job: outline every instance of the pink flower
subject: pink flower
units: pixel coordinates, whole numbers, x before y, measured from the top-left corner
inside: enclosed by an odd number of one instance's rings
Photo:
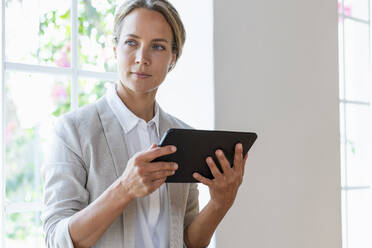
[[[7,146],[10,142],[13,135],[13,133],[16,128],[16,123],[13,121],[12,121],[8,123],[6,127],[6,144]]]
[[[60,51],[59,57],[55,62],[57,66],[62,67],[70,67],[70,63],[68,59],[67,53],[63,51],[61,53]]]
[[[352,16],[352,7],[347,5],[344,5],[343,12],[344,16]],[[339,15],[343,14],[342,13],[342,3],[340,2],[338,2],[338,11]],[[338,20],[339,24],[342,20],[342,16],[340,16],[339,16]]]
[[[56,83],[52,89],[51,96],[55,103],[56,102],[66,102],[68,95],[66,89],[60,85],[57,85]]]
[[[340,2],[338,2],[338,13],[341,14],[342,14],[342,3]]]
[[[350,6],[344,6],[344,15],[347,16],[352,16],[352,7]]]

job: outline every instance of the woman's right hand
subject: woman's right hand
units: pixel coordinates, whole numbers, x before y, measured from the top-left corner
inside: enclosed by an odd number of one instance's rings
[[[165,181],[167,177],[174,174],[178,167],[177,163],[171,162],[150,162],[156,158],[176,152],[176,146],[170,146],[158,147],[154,143],[147,151],[136,153],[128,162],[125,170],[119,179],[121,184],[132,199],[145,196],[151,193],[161,186]]]

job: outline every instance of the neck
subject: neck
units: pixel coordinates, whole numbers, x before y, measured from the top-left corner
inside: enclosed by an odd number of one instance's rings
[[[127,108],[132,112],[138,117],[146,121],[147,122],[151,120],[154,116],[155,114],[155,100],[156,90],[152,92],[148,93],[137,93],[127,88],[120,82],[119,83],[117,89],[117,93],[120,98]]]

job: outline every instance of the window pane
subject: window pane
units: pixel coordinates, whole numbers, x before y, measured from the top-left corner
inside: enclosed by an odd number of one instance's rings
[[[371,237],[372,229],[372,196],[370,190],[353,190],[348,192],[348,220],[349,244],[349,248],[368,248],[372,247],[372,235]]]
[[[113,50],[112,41],[112,36],[114,17],[114,13],[117,2],[112,0],[104,1],[95,0],[91,1],[79,0],[78,10],[79,14],[79,66],[85,70],[98,71],[116,71],[116,67]]]
[[[51,135],[53,123],[57,116],[70,110],[70,99],[69,95],[70,85],[68,78],[47,75],[13,72],[6,74],[6,197],[8,201],[14,202],[33,201],[41,199],[41,181],[40,169],[44,159],[44,155],[49,153],[47,143]]]
[[[366,20],[369,20],[368,13],[369,15],[369,0],[344,0],[344,13],[346,16],[350,16]]]
[[[369,26],[365,24],[356,22],[352,20],[345,19],[344,25],[345,39],[345,72],[346,80],[345,84],[346,90],[346,97],[348,100],[352,100],[369,101],[370,94],[369,89],[370,85],[369,84],[369,53],[370,49],[369,38]]]
[[[342,213],[342,246],[343,248],[347,248],[348,246],[348,244],[346,244],[347,240],[347,232],[348,232],[347,228],[348,228],[346,220],[347,220],[347,206],[346,202],[347,198],[346,199],[348,191],[344,190],[342,190],[341,193],[341,201],[342,207],[341,205]]]
[[[109,82],[104,80],[100,80],[89,78],[80,78],[79,81],[80,92],[79,93],[79,106],[83,106],[90,103],[94,103],[95,102],[105,94],[107,89],[112,82]]]
[[[371,181],[371,152],[370,131],[371,131],[369,115],[369,107],[363,105],[347,104],[346,108],[347,148],[347,178],[349,186],[362,186],[369,185]]]
[[[346,170],[345,157],[345,127],[344,122],[345,118],[344,113],[345,108],[345,104],[341,103],[340,106],[340,149],[340,153],[341,171],[341,185],[343,186],[347,186],[345,185],[346,181],[346,173],[345,168]]]
[[[6,233],[5,242],[6,248],[34,247],[40,248],[45,247],[44,240],[44,235],[42,230],[42,226],[40,218],[40,212],[28,212],[26,213],[15,213],[6,215],[6,219],[5,226]]]
[[[15,0],[7,0],[6,11],[6,60],[13,62],[56,66],[63,67],[70,67],[70,34],[71,30],[70,19],[70,1],[44,0],[25,0],[21,1]]]
[[[344,56],[343,49],[344,49],[343,44],[343,24],[342,20],[339,19],[338,30],[338,42],[339,60],[339,87],[340,99],[344,99],[345,98],[344,93],[344,63],[343,65],[344,60]]]

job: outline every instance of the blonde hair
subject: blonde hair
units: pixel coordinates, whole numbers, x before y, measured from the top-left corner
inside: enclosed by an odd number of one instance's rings
[[[120,34],[123,21],[128,14],[134,10],[138,8],[145,8],[151,10],[156,11],[162,14],[170,26],[173,34],[172,52],[176,54],[176,60],[169,70],[173,69],[175,64],[182,53],[183,46],[185,42],[186,36],[185,30],[183,24],[177,11],[173,6],[173,5],[166,0],[127,0],[120,5],[116,10],[114,22],[113,42],[116,46],[120,38]]]

